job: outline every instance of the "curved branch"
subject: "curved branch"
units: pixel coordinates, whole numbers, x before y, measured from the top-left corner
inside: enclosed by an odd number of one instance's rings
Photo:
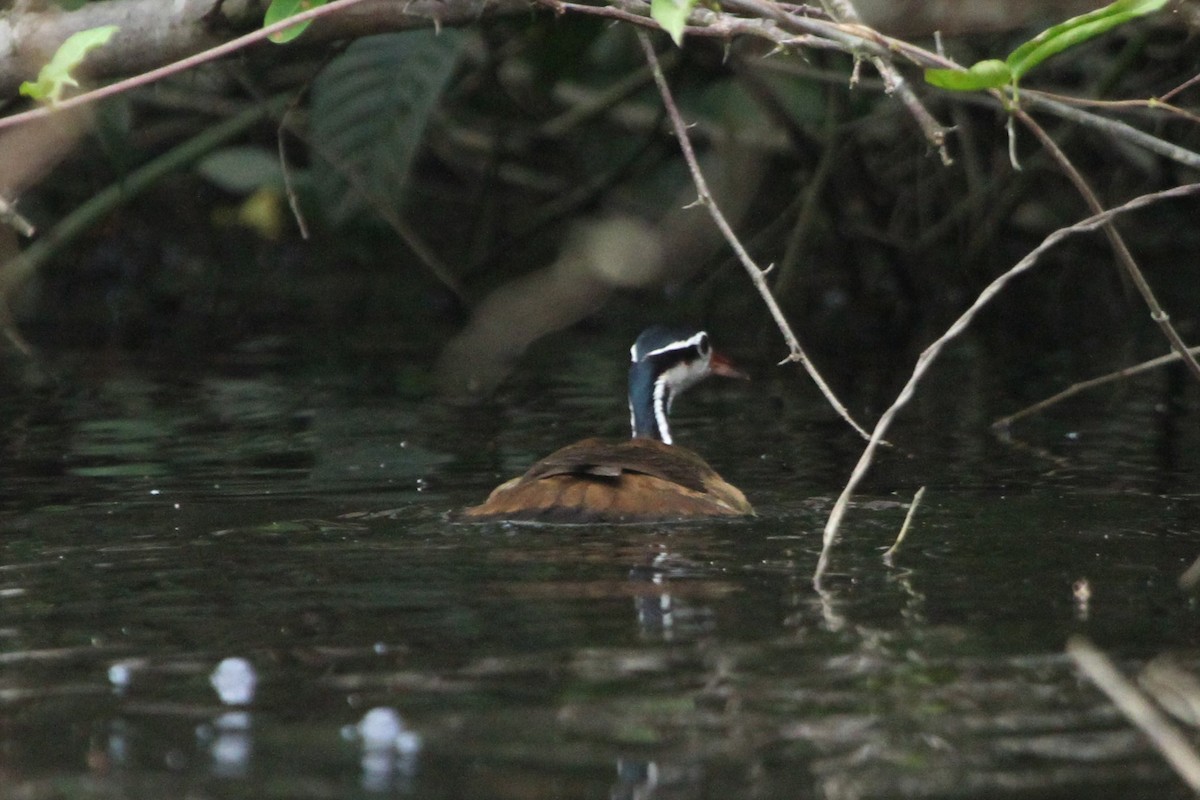
[[[921,353],[911,375],[891,405],[880,417],[846,485],[836,501],[824,528],[822,549],[813,579],[818,588],[829,564],[830,556],[851,497],[869,468],[876,450],[897,413],[911,399],[918,383],[947,344],[966,329],[980,310],[996,296],[1009,281],[1036,265],[1043,253],[1071,235],[1101,228],[1116,216],[1162,201],[1186,196],[1200,192],[1200,182],[1143,195],[1112,209],[1096,214],[1067,227],[1054,231],[1015,265],[990,283],[963,314],[936,340]]]

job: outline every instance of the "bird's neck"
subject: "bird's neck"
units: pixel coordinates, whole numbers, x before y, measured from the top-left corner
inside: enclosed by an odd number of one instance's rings
[[[674,391],[665,373],[654,374],[650,364],[634,364],[630,371],[629,380],[629,404],[631,417],[632,437],[653,438],[668,444],[673,444],[669,427],[668,416]]]

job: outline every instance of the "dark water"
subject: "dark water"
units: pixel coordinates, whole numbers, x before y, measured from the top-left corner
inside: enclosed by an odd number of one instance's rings
[[[986,421],[1021,404],[1001,396],[980,364],[951,364],[916,402],[893,437],[912,455],[886,453],[859,495],[820,592],[811,583],[826,513],[861,448],[803,382],[760,376],[753,385],[708,383],[677,404],[676,433],[745,490],[760,512],[753,522],[671,526],[550,528],[451,525],[442,518],[556,446],[593,433],[624,435],[620,365],[592,369],[625,343],[584,337],[517,376],[494,407],[466,410],[413,399],[398,383],[258,361],[166,368],[123,361],[60,364],[58,386],[4,397],[0,465],[0,790],[4,797],[299,797],[562,798],[1189,797],[1188,792],[1150,746],[1063,655],[1068,636],[1085,633],[1130,675],[1164,652],[1196,669],[1197,603],[1175,581],[1200,552],[1200,466],[1194,390],[1173,410],[1161,376],[1081,400],[1021,427],[1022,442],[1006,445],[986,433]],[[919,485],[929,490],[894,568],[880,561]],[[222,675],[254,674],[252,702],[217,695],[212,678],[224,660]],[[378,743],[358,726],[371,709],[382,730]],[[1072,598],[1078,580],[1092,587],[1086,605]]]

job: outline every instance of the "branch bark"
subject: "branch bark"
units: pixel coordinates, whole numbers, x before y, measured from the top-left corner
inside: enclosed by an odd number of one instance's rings
[[[264,3],[259,0],[108,0],[86,4],[76,11],[8,12],[0,16],[0,96],[13,96],[21,81],[31,79],[68,36],[79,31],[113,23],[121,29],[108,45],[89,54],[86,64],[88,77],[97,80],[142,73],[208,49],[262,26]],[[443,25],[465,25],[491,15],[530,11],[529,0],[364,0],[351,9],[321,16],[298,42],[309,45],[370,34]]]

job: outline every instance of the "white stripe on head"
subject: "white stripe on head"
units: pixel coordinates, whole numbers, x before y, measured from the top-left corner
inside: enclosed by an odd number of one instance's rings
[[[698,346],[702,338],[708,335],[701,330],[686,340],[678,340],[645,354],[642,359],[663,353],[675,350],[684,349],[694,346]],[[641,360],[636,357],[636,343],[631,349],[631,353],[634,357],[634,361]]]

